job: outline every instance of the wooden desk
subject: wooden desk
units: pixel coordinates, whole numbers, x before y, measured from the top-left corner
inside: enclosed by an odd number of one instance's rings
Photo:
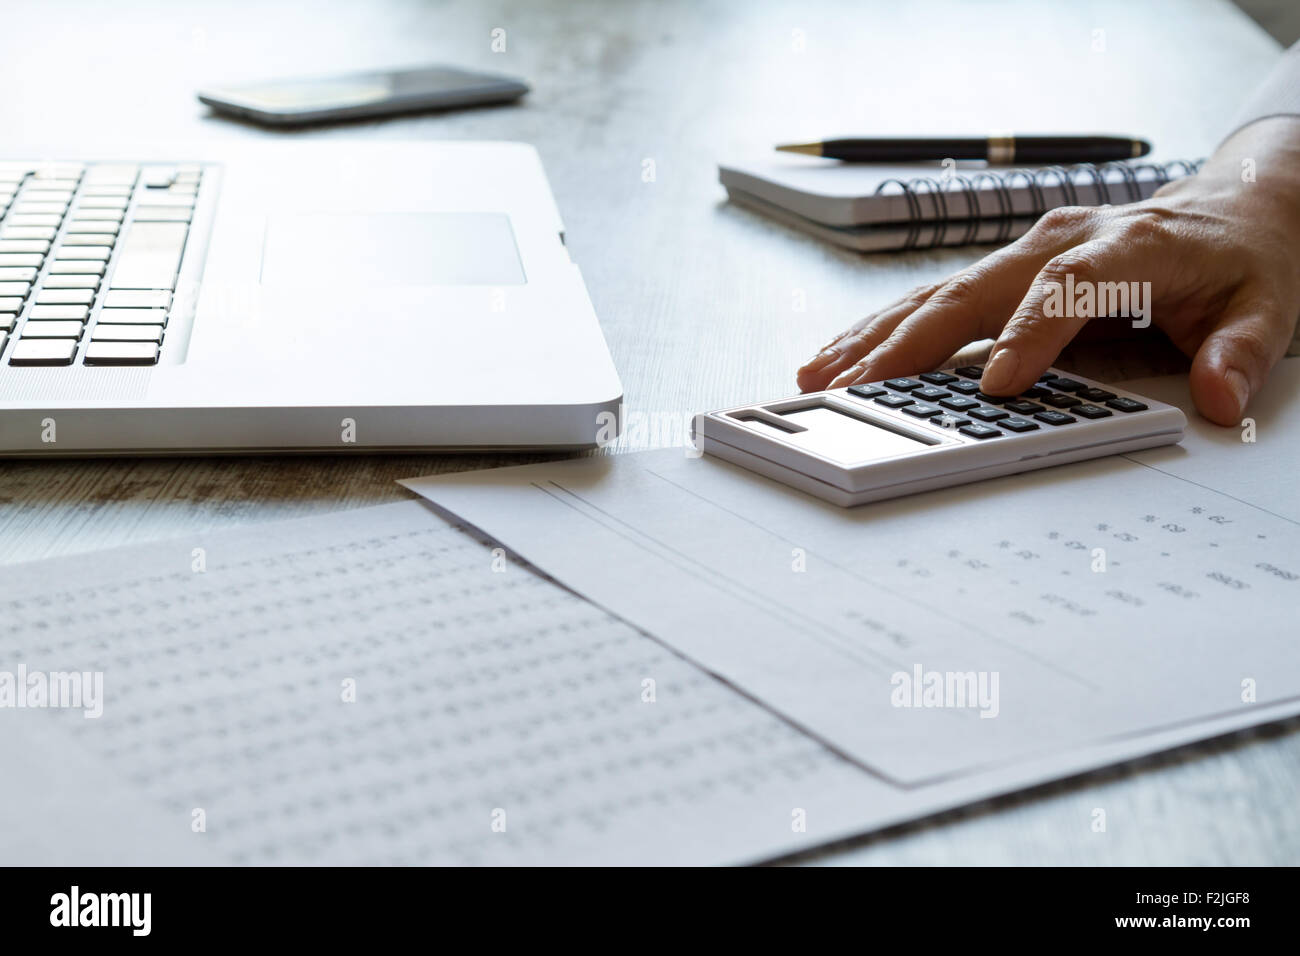
[[[583,271],[622,376],[629,410],[651,421],[682,421],[693,412],[793,390],[793,369],[834,333],[871,307],[979,257],[974,248],[860,258],[726,205],[716,179],[717,159],[838,132],[1047,131],[1067,126],[1142,134],[1157,143],[1157,158],[1197,157],[1211,150],[1240,99],[1266,72],[1279,50],[1273,41],[1224,0],[981,3],[813,0],[798,3],[638,2],[328,2],[11,2],[0,16],[7,42],[0,70],[0,128],[12,155],[50,155],[91,144],[211,141],[213,150],[232,138],[517,139],[538,144],[567,224],[570,250]],[[1300,859],[1300,735],[1292,728],[1152,762],[1153,769],[1094,777],[867,842],[817,859],[861,863],[1282,863]],[[525,456],[385,457],[373,456],[0,463],[0,561],[10,562],[403,499],[395,478],[525,461]],[[210,116],[192,94],[203,85],[441,60],[519,74],[535,87],[522,105],[277,134]],[[1176,355],[1109,357],[1095,353],[1070,356],[1077,370],[1106,378],[1182,368]],[[1090,813],[1107,808],[1109,833],[1091,834]],[[506,52],[490,51],[495,28],[505,29]]]

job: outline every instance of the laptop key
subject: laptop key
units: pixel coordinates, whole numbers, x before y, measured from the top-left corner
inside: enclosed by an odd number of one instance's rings
[[[101,280],[97,275],[52,275],[46,275],[41,284],[46,289],[93,289],[97,288]]]
[[[89,307],[82,305],[34,305],[29,312],[29,319],[36,320],[72,320],[83,321],[88,317]]]
[[[107,220],[91,220],[75,219],[70,221],[66,229],[66,233],[71,234],[89,233],[94,234],[116,234],[120,227],[119,223]]]
[[[88,305],[93,302],[95,291],[88,289],[43,289],[35,296],[35,302],[39,305]]]
[[[166,309],[171,305],[171,292],[164,290],[121,290],[115,289],[105,293],[104,304],[105,308],[133,308]]]
[[[102,276],[105,270],[105,263],[97,260],[61,260],[52,262],[48,270],[49,274],[93,274]]]
[[[43,254],[49,251],[50,242],[43,240],[12,240],[0,239],[0,253],[36,253]]]
[[[102,323],[129,324],[157,324],[161,325],[166,323],[167,314],[164,310],[152,309],[111,309],[105,308],[100,311],[98,321]]]
[[[56,260],[91,260],[106,261],[111,257],[112,248],[105,246],[61,246],[55,255]]]
[[[80,321],[28,321],[22,328],[22,340],[64,338],[79,339],[84,328]]]
[[[10,353],[9,363],[14,366],[63,366],[70,365],[76,353],[78,342],[74,339],[41,339],[23,338],[15,343]]]
[[[119,342],[93,341],[87,345],[84,361],[85,365],[156,365],[159,349],[158,344],[151,342]]]
[[[7,240],[36,240],[53,241],[57,232],[57,228],[53,226],[13,226],[5,225],[0,231],[0,239]]]
[[[13,213],[5,220],[5,224],[11,226],[58,227],[62,217],[57,215],[41,214],[28,214],[24,215]]]
[[[160,325],[144,325],[106,324],[100,321],[93,329],[91,337],[93,341],[131,341],[160,342],[163,336],[164,327]]]
[[[110,282],[111,289],[173,289],[189,227],[184,223],[134,222],[128,228],[122,241],[118,261]]]
[[[89,245],[111,247],[116,241],[116,235],[109,233],[78,233],[63,236],[62,245],[67,246]]]

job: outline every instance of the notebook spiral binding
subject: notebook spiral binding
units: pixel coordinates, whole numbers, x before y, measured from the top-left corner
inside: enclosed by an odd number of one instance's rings
[[[992,220],[998,222],[998,232],[993,242],[1002,243],[1007,240],[1013,225],[1010,188],[1023,181],[1031,197],[1033,207],[1027,215],[1036,218],[1049,211],[1043,195],[1043,187],[1058,187],[1065,197],[1065,205],[1078,205],[1077,185],[1080,179],[1093,186],[1104,204],[1140,201],[1142,197],[1137,173],[1151,169],[1158,187],[1174,179],[1174,173],[1189,177],[1199,171],[1203,161],[1176,160],[1163,164],[1132,164],[1121,162],[1046,167],[1036,170],[1015,169],[1002,173],[982,172],[972,178],[956,174],[943,183],[931,177],[917,177],[909,180],[889,179],[879,184],[874,193],[881,195],[896,186],[906,198],[909,211],[908,234],[902,250],[942,247],[953,222],[963,225],[962,238],[955,244],[964,245],[973,242],[984,222]],[[981,214],[979,195],[987,185],[997,202],[998,210],[992,217]],[[965,215],[957,220],[949,213],[949,197],[963,197]],[[927,244],[919,244],[922,229],[932,228],[935,233]],[[928,200],[933,214],[929,217],[923,217],[922,200]],[[1122,188],[1126,198],[1115,199],[1111,193],[1111,187]],[[1118,173],[1118,181],[1107,175]]]

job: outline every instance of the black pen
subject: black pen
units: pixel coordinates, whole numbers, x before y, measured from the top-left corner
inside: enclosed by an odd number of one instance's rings
[[[1117,136],[1085,135],[995,135],[975,138],[932,138],[918,137],[837,139],[814,143],[778,145],[777,151],[793,152],[852,162],[904,163],[908,162],[954,160],[983,160],[995,165],[1033,164],[1092,163],[1132,159],[1148,154],[1152,146],[1145,140]]]

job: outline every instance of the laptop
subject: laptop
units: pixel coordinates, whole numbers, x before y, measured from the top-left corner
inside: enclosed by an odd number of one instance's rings
[[[225,149],[220,162],[191,159],[0,160],[0,456],[396,451],[582,448],[616,436],[622,389],[577,265],[566,252],[563,226],[537,153],[530,145],[501,142],[340,144],[318,141]]]

